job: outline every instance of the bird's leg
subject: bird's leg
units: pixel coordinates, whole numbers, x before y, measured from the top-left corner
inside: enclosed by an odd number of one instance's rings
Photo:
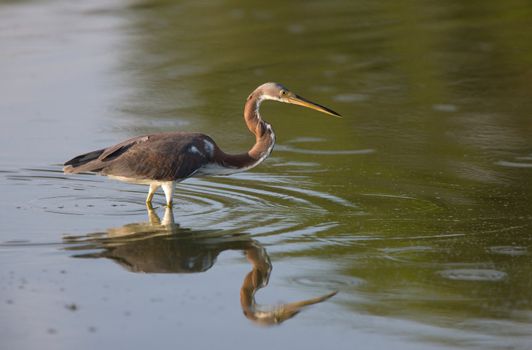
[[[156,183],[151,183],[149,189],[148,195],[146,199],[146,205],[148,208],[149,209],[153,209],[152,204],[152,199],[154,195],[154,194],[160,185]]]
[[[166,199],[166,203],[167,207],[171,208],[173,204],[173,199],[174,183],[173,181],[170,181],[162,183],[162,187],[165,194]]]

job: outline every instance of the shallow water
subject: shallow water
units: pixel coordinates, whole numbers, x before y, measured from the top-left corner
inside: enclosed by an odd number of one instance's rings
[[[390,4],[338,1],[294,3],[131,1],[57,1],[4,2],[0,4],[0,95],[0,189],[4,199],[0,203],[0,336],[3,348],[22,349],[39,347],[92,349],[113,346],[137,348],[169,346],[235,348],[305,347],[311,349],[360,347],[380,349],[499,348],[529,349],[532,345],[532,211],[532,125],[530,25],[532,6],[525,1],[417,2]],[[165,211],[161,192],[155,197],[156,209],[149,213],[144,204],[147,188],[89,175],[64,176],[60,164],[73,156],[143,133],[180,129],[206,132],[226,151],[241,152],[253,142],[242,121],[241,110],[247,94],[264,81],[278,81],[306,97],[340,112],[345,118],[335,119],[290,105],[263,104],[262,116],[274,125],[278,142],[272,156],[259,167],[239,175],[186,180],[176,188],[174,212]]]

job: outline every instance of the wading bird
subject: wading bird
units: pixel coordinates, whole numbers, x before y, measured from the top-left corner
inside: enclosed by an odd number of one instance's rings
[[[162,187],[165,194],[167,207],[171,207],[175,184],[192,176],[227,175],[248,170],[263,162],[271,153],[275,143],[275,135],[271,126],[260,117],[259,110],[262,101],[269,100],[300,105],[328,114],[339,117],[339,114],[325,107],[307,100],[295,94],[278,83],[265,83],[253,91],[247,99],[244,109],[244,119],[249,130],[256,138],[255,144],[248,152],[234,155],[224,153],[209,136],[200,133],[184,132],[168,132],[135,137],[110,147],[80,155],[64,163],[64,173],[93,172],[123,181],[150,185],[145,204],[149,207],[157,188]]]

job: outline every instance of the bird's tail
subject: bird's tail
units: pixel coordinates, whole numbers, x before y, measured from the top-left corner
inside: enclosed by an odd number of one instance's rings
[[[95,151],[91,152],[77,156],[68,161],[64,163],[63,171],[66,173],[92,172],[96,172],[101,169],[101,165],[99,161],[97,161],[100,156],[105,150],[105,149]]]

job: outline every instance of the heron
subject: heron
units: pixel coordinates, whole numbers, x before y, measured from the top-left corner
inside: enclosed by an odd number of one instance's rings
[[[152,208],[152,198],[159,187],[163,188],[167,207],[171,208],[173,204],[173,195],[175,184],[193,176],[205,176],[228,175],[248,170],[262,163],[272,152],[275,142],[275,135],[271,125],[262,119],[258,109],[263,101],[269,100],[298,105],[316,110],[337,117],[342,117],[337,112],[299,96],[280,84],[269,82],[259,86],[248,96],[244,109],[244,119],[248,129],[255,137],[255,143],[247,153],[235,154],[228,154],[222,151],[211,137],[203,133],[174,131],[138,136],[109,147],[79,155],[64,163],[64,173],[75,173],[92,172],[125,182],[150,185],[146,201],[148,208]]]

